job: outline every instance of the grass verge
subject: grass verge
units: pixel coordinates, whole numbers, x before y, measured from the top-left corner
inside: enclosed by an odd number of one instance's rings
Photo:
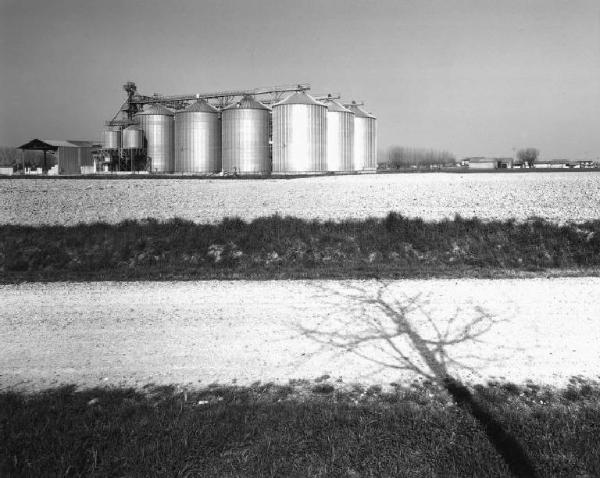
[[[198,392],[166,387],[136,391],[129,389],[96,389],[77,392],[73,386],[27,395],[12,392],[0,394],[0,476],[23,476],[339,476],[508,476],[506,465],[500,459],[473,418],[451,402],[447,394],[430,385],[416,385],[387,392],[376,386],[365,389],[359,386],[341,388],[334,382],[325,388],[323,380],[316,384],[306,382],[280,386],[258,384],[248,388],[212,386]],[[492,383],[474,388],[475,397],[486,404],[508,432],[522,444],[541,476],[600,476],[600,452],[597,443],[600,424],[600,388],[597,383],[573,378],[568,388],[559,390],[528,384],[524,386]]]
[[[69,280],[262,279],[470,277],[510,277],[521,274],[538,275],[563,271],[569,275],[597,275],[600,268],[600,220],[577,224],[557,225],[537,218],[520,224],[513,220],[484,222],[478,219],[455,218],[438,222],[427,222],[390,213],[386,218],[335,222],[272,216],[246,222],[238,218],[226,219],[217,224],[197,224],[179,219],[162,222],[156,220],[126,221],[116,225],[103,224],[37,227],[6,225],[0,227],[0,271],[2,282]]]

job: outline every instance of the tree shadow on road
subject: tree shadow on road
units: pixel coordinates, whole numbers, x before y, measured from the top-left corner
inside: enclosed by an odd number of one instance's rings
[[[523,447],[503,426],[490,411],[451,371],[466,369],[476,373],[476,368],[465,361],[487,360],[468,353],[452,353],[458,349],[468,349],[470,344],[481,343],[484,337],[499,321],[479,307],[469,314],[459,311],[445,319],[443,326],[426,309],[426,299],[420,295],[399,297],[392,289],[390,281],[376,281],[376,287],[372,288],[367,284],[345,283],[339,287],[324,285],[318,286],[323,295],[334,299],[338,310],[315,328],[298,325],[300,333],[324,346],[351,353],[384,369],[391,369],[413,373],[434,382],[448,392],[456,404],[475,418],[496,450],[503,459],[515,477],[538,477],[536,470]]]

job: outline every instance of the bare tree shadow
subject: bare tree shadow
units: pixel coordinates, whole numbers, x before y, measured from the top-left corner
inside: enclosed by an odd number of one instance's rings
[[[399,298],[390,289],[391,281],[377,281],[374,289],[354,283],[345,283],[340,288],[318,285],[324,296],[334,298],[332,306],[338,308],[335,317],[314,328],[297,325],[300,333],[325,347],[329,347],[354,354],[384,369],[412,372],[437,384],[448,392],[456,404],[474,417],[480,425],[491,443],[503,459],[515,477],[538,477],[534,466],[519,442],[509,434],[491,412],[450,370],[465,369],[475,373],[477,368],[466,363],[465,359],[483,359],[469,354],[455,355],[451,350],[470,344],[483,342],[483,338],[499,321],[480,308],[475,308],[474,314],[465,319],[465,311],[459,311],[447,318],[443,327],[433,318],[426,308],[426,299],[421,295]]]

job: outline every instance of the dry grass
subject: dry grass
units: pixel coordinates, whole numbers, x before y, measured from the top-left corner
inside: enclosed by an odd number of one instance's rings
[[[0,228],[0,276],[4,282],[24,280],[67,280],[254,279],[338,278],[482,277],[512,276],[517,272],[544,273],[548,271],[574,270],[589,275],[600,266],[600,220],[560,226],[540,219],[520,223],[513,220],[483,222],[477,219],[456,218],[437,222],[427,222],[390,213],[386,218],[322,222],[275,216],[247,222],[237,218],[227,219],[218,224],[201,225],[178,219],[162,222],[152,219],[124,222],[116,225],[96,224],[67,227],[55,226],[4,226]]]
[[[383,394],[376,386],[368,390],[339,391],[333,385],[331,393],[310,392],[310,383],[287,386],[256,385],[250,388],[213,386],[198,392],[169,388],[148,388],[146,394],[124,389],[96,389],[78,392],[70,386],[33,395],[0,393],[0,473],[4,476],[219,476],[469,476],[492,477],[507,476],[507,469],[475,421],[451,401],[448,395],[430,385],[415,386]],[[492,384],[475,388],[476,399],[487,405],[508,433],[519,441],[542,476],[599,476],[600,456],[596,445],[598,431],[600,394],[597,384],[574,379],[570,387],[562,390],[507,384]]]

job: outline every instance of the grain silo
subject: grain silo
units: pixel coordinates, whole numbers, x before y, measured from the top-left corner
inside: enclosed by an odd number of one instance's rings
[[[221,124],[217,110],[204,99],[200,99],[184,110],[175,113],[175,172],[186,173],[200,173],[204,174],[217,173],[221,171]]]
[[[303,91],[294,93],[282,101],[273,106],[273,174],[312,174],[326,172],[327,107]]]
[[[168,173],[173,171],[174,139],[174,126],[173,113],[168,109],[159,105],[149,105],[136,115],[139,125],[144,133],[146,145],[146,151],[150,172]]]
[[[117,150],[121,148],[121,141],[122,137],[120,128],[116,127],[109,127],[103,131],[103,149],[108,150]]]
[[[144,134],[142,129],[136,125],[132,125],[122,130],[122,148],[130,150],[132,149],[136,150],[143,149],[143,138]]]
[[[350,172],[354,170],[354,113],[331,98],[323,102],[328,106],[327,115],[327,171],[338,172]]]
[[[377,141],[376,118],[372,114],[368,113],[354,102],[348,107],[355,114],[354,127],[354,170],[359,171],[376,171],[377,167]]]
[[[270,109],[247,94],[240,101],[229,106],[222,111],[222,149],[223,171],[227,173],[235,173],[244,175],[257,174],[271,174],[271,163],[269,142],[270,130]]]
[[[144,146],[144,132],[138,125],[132,125],[122,130],[122,159],[129,163],[127,169],[133,172],[134,171],[148,169],[148,164],[144,155],[142,154]],[[119,162],[119,167],[121,167],[121,162]]]

